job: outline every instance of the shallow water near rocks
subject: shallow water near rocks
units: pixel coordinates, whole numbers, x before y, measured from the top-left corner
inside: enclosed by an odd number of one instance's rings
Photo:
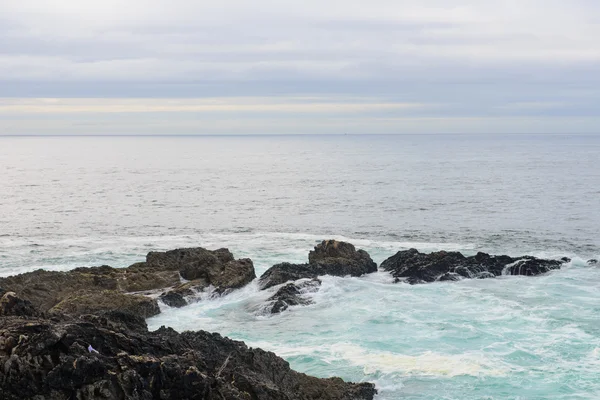
[[[600,257],[598,198],[600,138],[591,136],[488,136],[449,135],[432,137],[406,136],[385,137],[111,138],[0,138],[0,277],[40,268],[66,270],[81,266],[106,264],[121,268],[143,259],[148,251],[191,246],[228,247],[237,258],[252,257],[258,275],[277,262],[306,262],[308,251],[323,239],[342,239],[368,251],[378,264],[399,250],[414,247],[422,251],[457,250],[469,255],[482,251],[499,254],[574,258],[565,268],[540,277],[512,277],[419,285],[395,284],[384,271],[360,278],[325,277],[310,306],[291,308],[280,315],[268,316],[261,311],[265,301],[277,288],[260,292],[255,282],[220,299],[209,296],[181,310],[163,306],[163,313],[147,321],[152,330],[166,324],[178,330],[201,329],[217,332],[284,356],[296,370],[323,377],[338,376],[348,380],[376,382],[382,399],[600,399],[600,267],[587,265],[586,260]]]

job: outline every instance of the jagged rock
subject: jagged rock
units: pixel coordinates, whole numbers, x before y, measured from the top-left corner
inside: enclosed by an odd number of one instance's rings
[[[253,264],[250,259],[241,259],[236,261],[231,253],[226,249],[222,249],[211,251],[201,248],[187,248],[173,250],[165,252],[152,252],[148,254],[146,264],[151,267],[156,268],[161,268],[178,271],[185,280],[193,280],[204,279],[209,285],[213,285],[220,290],[232,289],[239,288],[244,286],[256,278]]]
[[[598,265],[599,261],[596,259],[591,259],[587,261],[587,264],[591,266],[593,266]]]
[[[281,263],[275,265],[267,270],[260,278],[260,286],[262,290],[290,281],[294,281],[307,278],[310,279],[318,277],[321,270],[317,267],[307,264],[299,264]]]
[[[293,281],[306,278],[310,279],[325,275],[340,276],[359,276],[377,271],[377,265],[372,260],[368,253],[363,250],[357,251],[353,245],[345,242],[340,242],[333,240],[323,242],[316,246],[314,250],[309,253],[309,264],[297,264],[283,263],[275,265],[266,271],[260,278],[260,285],[263,290],[289,281]]]
[[[174,291],[169,291],[171,292],[164,293],[159,296],[159,299],[165,304],[171,307],[180,308],[185,306],[188,304],[183,295]]]
[[[282,287],[272,296],[267,300],[273,303],[267,307],[268,312],[272,314],[280,313],[288,308],[288,307],[298,305],[308,305],[313,303],[309,298],[303,296],[307,293],[316,292],[321,284],[321,280],[315,278],[310,280],[302,282],[290,283]]]
[[[211,251],[201,248],[179,249],[166,252],[152,252],[147,255],[146,262],[136,263],[127,268],[114,268],[107,266],[78,268],[67,272],[59,272],[39,270],[6,278],[0,278],[0,285],[3,289],[15,292],[22,298],[29,301],[43,313],[64,302],[60,307],[71,313],[84,312],[99,312],[101,306],[107,306],[106,310],[118,309],[118,301],[123,301],[123,310],[130,310],[142,305],[127,299],[125,293],[148,291],[175,287],[175,291],[184,297],[196,290],[200,290],[212,284],[219,294],[243,286],[256,277],[252,261],[248,259],[234,260],[232,254],[226,249]],[[157,304],[146,303],[140,311],[149,316],[158,310]],[[184,287],[181,284],[180,270],[186,279],[195,278],[195,282]],[[76,292],[85,302],[80,306],[73,299]],[[98,292],[109,293],[108,298],[95,300]]]
[[[35,316],[39,315],[38,310],[34,307],[32,303],[26,300],[19,298],[16,293],[12,292],[4,292],[0,298],[0,316]]]
[[[100,315],[86,315],[76,319],[58,314],[52,320],[41,318],[0,317],[0,397],[4,400],[39,399],[78,399],[82,400],[103,399],[135,399],[278,400],[372,400],[376,391],[371,383],[347,383],[338,378],[319,379],[291,370],[288,363],[274,354],[258,349],[250,349],[245,344],[202,331],[178,333],[171,329],[163,327],[154,332],[148,332],[141,318],[117,312]],[[94,348],[98,353],[91,352],[88,348]]]
[[[480,252],[474,256],[466,257],[458,252],[451,252],[441,251],[428,254],[421,253],[415,249],[410,249],[405,251],[401,251],[384,261],[381,265],[382,269],[391,272],[397,282],[403,279],[412,284],[438,281],[459,280],[459,276],[465,278],[477,278],[481,279],[490,278],[502,275],[538,275],[560,267],[564,262],[557,260],[540,259],[529,256],[514,258],[505,255],[495,256]]]
[[[146,318],[159,314],[160,310],[156,300],[145,296],[127,294],[111,290],[97,291],[80,291],[68,296],[49,310],[53,313],[59,312],[73,315],[90,314],[98,313],[104,311],[117,311],[126,312]]]

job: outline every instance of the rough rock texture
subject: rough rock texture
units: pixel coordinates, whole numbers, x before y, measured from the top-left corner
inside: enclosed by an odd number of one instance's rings
[[[315,292],[317,291],[322,282],[318,279],[314,278],[310,280],[302,282],[290,283],[280,288],[273,296],[268,299],[270,303],[267,308],[267,311],[272,314],[280,313],[285,310],[290,306],[301,305],[307,305],[312,304],[311,300],[305,296],[306,293]]]
[[[555,269],[559,269],[564,261],[541,259],[529,256],[514,258],[505,255],[495,256],[480,252],[474,256],[466,257],[458,252],[449,252],[443,251],[427,254],[421,253],[415,249],[405,250],[401,251],[386,260],[381,264],[381,268],[392,273],[397,282],[403,279],[412,284],[439,281],[452,281],[467,278],[476,278],[480,279],[491,278],[502,275],[538,275]]]
[[[174,291],[169,291],[171,292],[164,293],[159,296],[159,299],[165,304],[171,307],[180,308],[189,304],[185,299],[183,295]]]
[[[193,280],[204,279],[208,285],[212,285],[223,290],[239,288],[245,285],[256,278],[252,261],[248,259],[235,260],[231,252],[226,249],[219,249],[214,251],[210,251],[202,248],[185,248],[162,252],[150,252],[147,257],[146,265],[154,268],[172,270],[178,270],[182,277],[187,280]]]
[[[4,400],[43,399],[54,400],[129,399],[286,400],[333,399],[372,399],[376,391],[370,383],[355,384],[343,382],[340,378],[318,379],[291,370],[288,363],[274,354],[258,349],[250,349],[245,344],[202,331],[179,333],[164,327],[154,332],[148,332],[144,320],[131,314],[115,312],[98,315],[84,315],[76,318],[58,314],[52,319],[22,316],[0,316],[0,398]]]
[[[233,255],[226,249],[211,251],[201,248],[191,248],[160,252],[152,252],[147,255],[146,262],[136,263],[127,268],[114,268],[107,266],[78,268],[67,272],[60,272],[39,270],[6,278],[0,278],[0,287],[5,291],[13,291],[43,312],[53,309],[73,314],[89,313],[120,309],[144,316],[150,316],[160,312],[155,300],[132,297],[124,293],[156,290],[174,287],[176,295],[165,294],[160,300],[170,301],[178,295],[182,297],[190,295],[211,285],[220,293],[243,286],[256,277],[252,261],[248,259],[234,260]],[[181,285],[181,277],[195,280]]]
[[[292,264],[286,263],[278,264],[272,267],[263,274],[260,279],[260,284],[262,289],[266,289],[286,282],[306,278],[310,279],[325,275],[342,276],[359,276],[377,271],[377,265],[371,258],[368,253],[363,250],[356,250],[352,244],[333,240],[324,241],[316,246],[314,250],[309,253],[309,264]]]
[[[103,311],[118,311],[127,312],[145,318],[151,317],[160,313],[160,309],[156,300],[145,296],[126,294],[111,290],[106,290],[102,291],[81,291],[68,296],[49,310],[52,313],[60,312],[73,315],[90,314],[94,314]]]
[[[0,292],[0,316],[36,316],[40,314],[35,308],[32,303],[26,300],[19,298],[16,293],[12,292]]]

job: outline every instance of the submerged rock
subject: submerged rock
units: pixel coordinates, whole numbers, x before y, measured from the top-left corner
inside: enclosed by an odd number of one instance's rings
[[[269,313],[274,314],[282,312],[291,306],[300,305],[307,305],[312,304],[311,300],[305,296],[307,293],[316,292],[321,284],[321,280],[315,278],[302,282],[290,283],[282,287],[272,296],[267,300],[272,302],[267,308]]]
[[[599,261],[596,259],[591,259],[587,261],[587,264],[591,266],[593,266],[598,265]]]
[[[352,244],[333,240],[328,240],[321,243],[314,248],[309,254],[309,264],[297,264],[283,263],[275,265],[266,271],[260,278],[260,284],[262,289],[266,289],[289,281],[293,281],[306,278],[310,279],[325,275],[340,276],[351,276],[355,277],[370,273],[377,271],[377,265],[371,258],[368,253],[363,250],[356,250]]]
[[[480,279],[491,278],[502,275],[525,275],[530,276],[542,274],[561,267],[564,262],[557,260],[540,259],[529,256],[514,258],[505,255],[495,256],[480,252],[474,256],[466,257],[458,252],[451,252],[441,251],[428,254],[421,253],[415,249],[410,249],[405,251],[401,251],[386,260],[381,264],[381,268],[389,272],[395,277],[397,282],[403,279],[412,284],[439,281],[454,281],[463,278],[476,278]]]
[[[288,400],[328,399],[333,400],[372,400],[376,391],[371,383],[347,383],[338,378],[320,379],[290,370],[289,363],[274,354],[260,349],[250,349],[243,342],[235,341],[203,331],[178,333],[171,329],[163,327],[154,332],[148,332],[143,319],[127,313],[112,312],[99,315],[86,315],[74,318],[58,314],[52,320],[39,317],[0,317],[0,397],[4,400],[39,399],[127,399]]]

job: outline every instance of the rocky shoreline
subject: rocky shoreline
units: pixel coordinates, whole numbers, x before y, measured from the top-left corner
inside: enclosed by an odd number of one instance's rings
[[[187,248],[147,254],[146,261],[124,268],[114,268],[107,266],[78,268],[67,272],[36,271],[0,279],[0,367],[0,399],[265,399],[372,399],[377,392],[371,383],[347,383],[338,378],[322,379],[311,377],[291,370],[288,363],[271,352],[248,348],[245,344],[202,331],[178,333],[166,327],[149,333],[144,319],[160,313],[159,301],[171,307],[183,307],[208,290],[221,297],[257,279],[251,259],[235,259],[228,249]],[[377,265],[365,250],[357,250],[352,244],[331,240],[319,244],[309,254],[307,264],[278,264],[267,270],[258,280],[260,290],[273,290],[264,307],[268,314],[277,314],[291,307],[312,304],[308,294],[319,290],[324,275],[357,277],[379,271]],[[398,252],[379,266],[399,282],[414,284],[471,279],[493,278],[502,275],[538,275],[560,268],[569,259],[549,260],[526,256],[516,258],[482,253],[469,257],[457,252],[438,252],[427,254],[412,249]]]

